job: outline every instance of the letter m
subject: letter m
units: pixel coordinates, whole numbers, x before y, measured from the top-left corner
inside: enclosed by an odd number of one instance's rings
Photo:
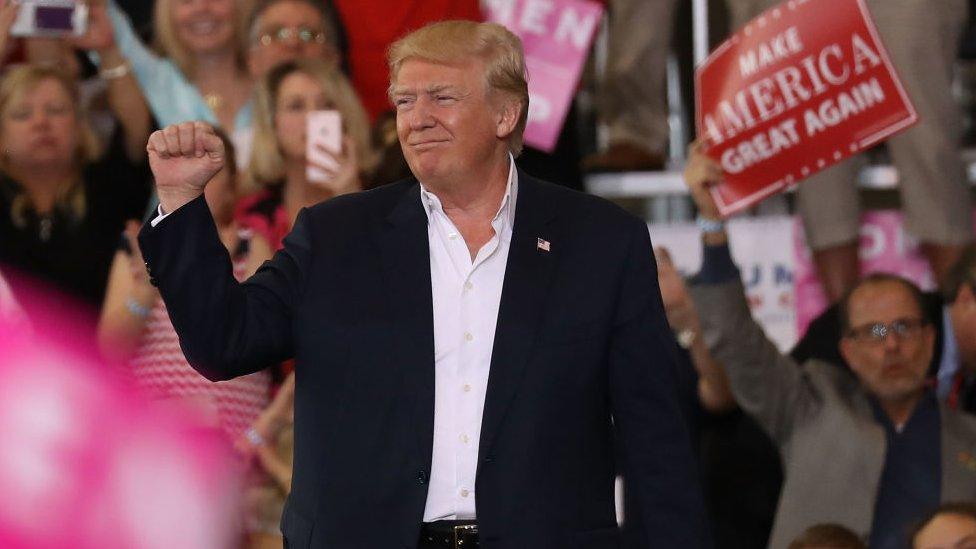
[[[755,51],[750,50],[746,53],[739,56],[739,62],[741,75],[744,77],[750,76],[758,70],[758,65]]]

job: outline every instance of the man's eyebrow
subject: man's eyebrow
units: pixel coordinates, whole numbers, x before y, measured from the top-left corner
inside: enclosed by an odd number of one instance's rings
[[[391,95],[400,95],[415,94],[414,89],[405,87],[396,87],[392,89]]]
[[[439,93],[450,93],[462,98],[471,94],[466,87],[455,85],[444,84],[442,85],[433,85],[428,87],[425,91],[428,95],[435,95]]]
[[[455,85],[447,84],[433,84],[418,92],[417,88],[407,87],[395,87],[391,93],[392,96],[415,95],[422,93],[426,95],[433,95],[444,92],[453,92],[462,95],[466,95],[465,91],[461,88]]]
[[[971,542],[976,541],[976,535],[970,534],[959,540],[952,547],[961,549],[966,546],[966,544]]]

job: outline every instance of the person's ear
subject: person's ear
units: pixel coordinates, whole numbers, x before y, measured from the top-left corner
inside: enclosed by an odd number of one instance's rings
[[[968,283],[965,283],[960,286],[956,296],[955,303],[962,305],[972,305],[976,300],[976,294],[974,294],[973,289]]]
[[[498,112],[496,120],[496,136],[501,139],[509,137],[515,130],[520,118],[523,106],[520,101],[513,99],[509,99],[504,102]]]
[[[922,327],[923,331],[922,333],[925,341],[926,345],[934,350],[935,343],[936,339],[936,329],[931,323],[927,323]]]
[[[847,364],[852,364],[851,358],[853,354],[853,341],[849,338],[842,336],[838,343],[838,348],[842,357]]]

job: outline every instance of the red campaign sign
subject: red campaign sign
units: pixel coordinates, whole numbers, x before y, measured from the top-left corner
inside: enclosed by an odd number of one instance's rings
[[[707,155],[720,163],[725,174],[723,182],[713,187],[712,193],[722,215],[728,215],[794,185],[806,177],[859,152],[914,124],[918,116],[898,78],[863,0],[789,0],[764,12],[719,46],[696,71],[696,122],[699,136],[706,136],[709,144]]]

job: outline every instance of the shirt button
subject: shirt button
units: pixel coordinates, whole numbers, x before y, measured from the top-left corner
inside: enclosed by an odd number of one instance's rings
[[[471,390],[471,385],[466,383],[467,384],[464,384],[462,388],[464,392],[470,392]]]
[[[469,436],[465,434],[461,434],[460,437],[459,437],[462,443],[467,444],[469,441]]]
[[[462,488],[460,491],[460,495],[465,498],[469,496],[469,490],[465,488]]]
[[[458,235],[456,235],[458,234],[453,232],[448,234],[448,238],[452,240],[456,239]]]
[[[470,290],[473,288],[473,284],[469,281],[465,283],[464,287],[466,290]]]
[[[466,341],[472,341],[474,338],[472,334],[468,332],[466,332],[464,336]]]

